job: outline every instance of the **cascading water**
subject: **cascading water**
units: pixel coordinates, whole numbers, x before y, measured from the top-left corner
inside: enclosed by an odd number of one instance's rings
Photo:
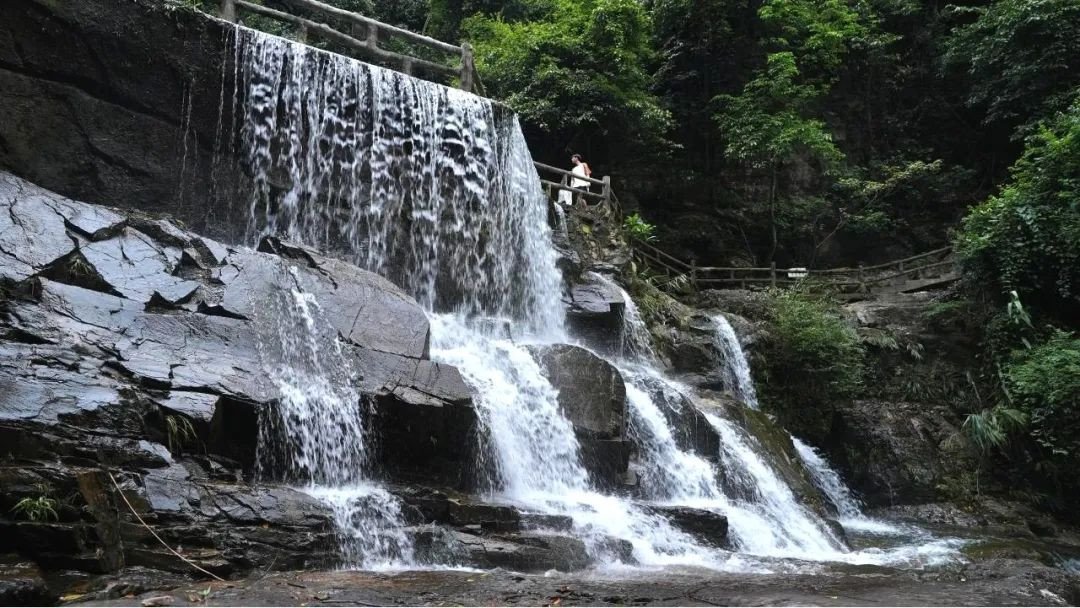
[[[352,388],[359,382],[339,337],[324,318],[315,297],[298,289],[295,271],[281,277],[279,283],[287,287],[262,308],[258,349],[267,375],[275,383],[281,396],[276,407],[261,412],[257,459],[258,478],[283,478],[331,505],[341,539],[344,566],[350,567],[378,568],[405,565],[413,561],[413,544],[396,523],[400,518],[400,506],[392,495],[366,480],[366,445],[359,394]]]
[[[251,208],[251,232],[280,234],[336,253],[395,280],[431,312],[432,358],[456,366],[473,389],[480,420],[486,425],[494,456],[496,498],[530,509],[573,516],[577,531],[595,555],[609,557],[613,538],[631,542],[635,559],[644,563],[706,563],[712,554],[662,518],[632,506],[628,501],[597,492],[590,484],[572,426],[558,408],[555,392],[526,348],[491,329],[509,323],[518,340],[538,342],[564,341],[562,285],[547,219],[547,203],[516,119],[487,100],[247,30],[239,30],[245,119],[241,140],[255,185]],[[305,449],[313,434],[305,431],[293,434]],[[337,495],[330,490],[314,493],[327,499]],[[349,430],[361,438],[362,423]],[[388,522],[368,521],[376,529]],[[312,417],[296,416],[305,425]]]
[[[528,509],[569,515],[594,556],[614,559],[612,538],[629,542],[638,563],[722,565],[725,558],[672,526],[669,521],[626,499],[599,493],[589,481],[572,425],[558,407],[555,391],[523,344],[565,341],[561,280],[547,220],[547,205],[516,119],[487,100],[239,27],[236,31],[239,98],[243,100],[241,145],[253,184],[249,233],[282,235],[334,253],[388,277],[413,294],[430,313],[433,358],[457,367],[474,390],[478,416],[486,428],[494,462],[494,497]],[[365,475],[364,426],[351,372],[333,361],[338,338],[319,320],[318,303],[298,291],[282,295],[264,363],[286,397],[276,416],[266,416],[262,458],[277,473],[333,506],[348,561],[353,565],[406,564],[412,559],[396,500]],[[678,447],[662,407],[684,402],[683,388],[663,376],[633,300],[626,296],[628,321],[621,368],[627,380],[631,426],[648,473],[644,489],[655,502],[699,506],[728,514],[735,544],[746,552],[824,558],[843,555],[827,532],[797,501],[736,427],[719,416],[709,418],[726,443],[718,457],[726,471],[754,489],[750,498],[727,495],[717,480],[717,470],[707,459]]]
[[[750,371],[749,363],[737,335],[726,317],[722,313],[712,317],[717,329],[716,334],[716,345],[724,357],[724,376],[726,388],[733,393],[746,405],[754,409],[758,409],[758,402]]]
[[[797,438],[792,438],[793,445],[811,475],[815,485],[819,488],[835,507],[839,516],[843,518],[854,518],[862,516],[861,506],[848,487],[844,484],[839,475],[816,450]]]
[[[684,505],[723,513],[728,517],[731,540],[739,551],[760,556],[843,561],[855,563],[936,563],[956,558],[954,542],[937,540],[922,532],[863,517],[860,512],[852,518],[842,517],[842,524],[858,531],[886,535],[904,534],[917,543],[898,546],[888,550],[848,551],[821,517],[801,503],[769,462],[758,440],[720,411],[705,411],[704,416],[720,436],[719,468],[692,452],[679,448],[662,408],[694,407],[691,388],[669,379],[657,369],[661,364],[651,344],[649,331],[630,295],[607,276],[593,273],[592,277],[620,293],[625,302],[618,366],[626,382],[631,434],[637,446],[642,489],[645,497],[658,503]],[[746,357],[727,319],[717,315],[717,345],[726,356],[731,380],[729,385],[749,408],[757,405]],[[812,476],[831,473],[828,492],[851,499],[851,495],[837,474],[821,461],[807,464]],[[803,444],[792,438],[801,454]],[[824,464],[829,473],[823,473],[818,464]]]

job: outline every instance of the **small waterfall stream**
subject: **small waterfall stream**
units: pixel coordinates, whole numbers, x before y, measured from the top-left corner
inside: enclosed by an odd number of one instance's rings
[[[256,465],[259,479],[281,477],[326,502],[331,507],[341,540],[343,566],[373,569],[400,567],[413,562],[413,544],[400,525],[400,507],[396,498],[367,479],[367,441],[360,408],[361,398],[354,388],[359,379],[342,352],[342,341],[325,318],[315,297],[293,286],[282,290],[264,309],[261,325],[266,334],[259,336],[259,350],[263,367],[282,395],[276,407],[261,414]],[[294,269],[289,277],[281,277],[280,285],[290,286],[298,282]]]
[[[751,375],[749,363],[736,334],[730,323],[724,315],[718,314],[712,317],[717,329],[716,334],[716,343],[725,360],[724,375],[726,388],[731,391],[747,406],[753,409],[758,409],[758,401]]]

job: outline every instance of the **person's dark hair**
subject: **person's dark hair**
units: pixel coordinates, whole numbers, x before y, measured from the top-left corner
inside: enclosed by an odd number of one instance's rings
[[[582,160],[582,156],[579,154],[575,154],[577,153],[573,154],[571,158],[574,159],[581,161]]]

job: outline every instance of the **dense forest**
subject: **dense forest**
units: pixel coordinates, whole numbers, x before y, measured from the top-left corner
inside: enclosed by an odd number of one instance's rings
[[[1080,489],[1073,472],[1080,463],[1080,340],[1076,336],[1080,294],[1080,5],[1074,0],[1005,0],[950,3],[900,0],[337,0],[340,5],[449,41],[468,41],[476,48],[478,67],[489,93],[520,113],[536,158],[565,166],[571,153],[582,153],[598,174],[612,174],[620,198],[655,227],[655,236],[665,249],[705,265],[868,265],[955,242],[967,273],[966,288],[940,307],[975,319],[982,348],[975,400],[959,407],[967,416],[966,428],[1008,483],[1053,508]],[[826,321],[821,335],[808,337],[807,351],[825,365],[852,357]],[[847,365],[836,398],[858,382]],[[796,314],[804,322],[817,305]]]

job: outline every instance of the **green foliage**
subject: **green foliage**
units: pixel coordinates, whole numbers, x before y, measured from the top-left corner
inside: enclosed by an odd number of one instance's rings
[[[1012,406],[1024,414],[1029,423],[1029,436],[1042,451],[1048,464],[1053,466],[1054,470],[1073,475],[1074,483],[1076,466],[1080,465],[1080,340],[1069,333],[1057,331],[1046,342],[1032,348],[1015,351],[1001,374]]]
[[[943,60],[946,66],[963,69],[970,78],[971,88],[967,97],[969,104],[986,108],[985,123],[1003,122],[1023,126],[1020,133],[1028,133],[1038,120],[1068,107],[1080,86],[1080,55],[1077,51],[1077,42],[1080,38],[1080,4],[1073,0],[997,0],[984,7],[955,10],[964,18],[974,14],[975,19],[955,29],[946,42]]]
[[[656,240],[655,231],[655,226],[649,223],[642,218],[638,212],[634,212],[624,218],[623,225],[624,229],[631,238],[646,242],[651,242]]]
[[[874,15],[865,2],[846,0],[766,0],[759,11],[759,16],[765,24],[774,27],[776,32],[775,44],[799,57],[800,64],[821,82],[826,83],[835,80],[846,54],[856,46],[860,46],[871,34],[873,24],[866,19]]]
[[[54,499],[45,495],[34,497],[26,497],[17,502],[11,510],[11,513],[17,518],[35,522],[55,521],[59,519],[59,515],[57,510],[58,502]]]
[[[740,95],[720,95],[717,100],[721,107],[716,119],[727,140],[726,150],[729,157],[746,163],[754,168],[771,168],[788,161],[800,153],[832,165],[841,159],[842,155],[833,142],[822,121],[804,117],[805,106],[821,92],[815,87],[797,83],[799,72],[792,52],[780,52],[768,56],[766,69],[746,85]]]
[[[669,146],[665,136],[670,126],[670,115],[651,91],[652,79],[647,67],[653,56],[648,15],[636,0],[534,0],[529,3],[528,20],[511,20],[502,15],[475,15],[462,22],[463,34],[474,44],[478,69],[489,92],[515,109],[530,128],[546,140],[576,147],[608,150],[609,156],[625,161],[644,154],[657,155]]]
[[[992,408],[985,409],[978,413],[969,414],[966,418],[962,428],[977,446],[985,452],[993,448],[1000,448],[1006,445],[1011,434],[1025,427],[1028,422],[1027,416],[1019,410],[999,405]]]
[[[856,331],[842,319],[835,302],[795,291],[769,291],[767,306],[767,336],[755,366],[758,379],[757,386],[764,388],[764,403],[778,414],[789,428],[803,430],[828,425],[828,409],[837,401],[853,397],[863,387],[865,347]]]
[[[1070,315],[1080,296],[1080,151],[1080,103],[1029,138],[1023,156],[1013,165],[1011,181],[1000,193],[973,209],[965,219],[957,244],[967,272],[974,283],[1002,295],[1012,292],[1062,318]]]

